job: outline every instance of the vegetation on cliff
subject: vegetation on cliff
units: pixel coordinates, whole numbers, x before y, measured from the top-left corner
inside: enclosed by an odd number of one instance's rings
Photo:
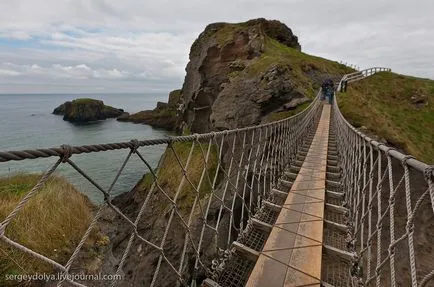
[[[58,176],[53,176],[46,182],[44,186],[24,207],[6,229],[6,235],[13,240],[60,263],[65,264],[73,252],[90,223],[92,218],[93,206],[87,197],[76,190],[65,178]],[[0,242],[0,285],[16,284],[16,281],[5,281],[4,274],[31,274],[54,271],[52,266],[42,262],[27,254]],[[0,222],[4,219],[39,180],[40,175],[32,174],[19,174],[14,176],[0,178]],[[95,231],[91,235],[84,247],[89,254],[91,247],[102,243],[104,239],[101,234]]]
[[[293,113],[288,110],[296,108],[285,109],[294,99],[312,98],[323,81],[328,78],[338,81],[344,74],[354,71],[339,63],[302,53],[298,39],[286,25],[277,21],[270,21],[263,19],[257,19],[237,24],[223,23],[210,24],[194,43],[191,48],[190,55],[190,61],[187,66],[187,74],[184,82],[182,99],[183,105],[180,131],[186,126],[193,132],[201,133],[216,130],[221,130],[254,125],[275,118],[283,118]]]
[[[58,107],[54,109],[53,114],[59,115],[63,115],[63,120],[67,121],[80,123],[81,122],[87,122],[91,121],[104,120],[108,118],[114,118],[118,117],[125,112],[121,109],[114,108],[110,106],[104,105],[103,101],[87,98],[80,98],[72,101],[68,101]]]
[[[125,114],[117,118],[117,120],[122,121],[129,122],[146,124],[156,128],[163,128],[169,130],[175,130],[177,123],[177,110],[181,95],[181,90],[175,90],[171,92],[170,91],[168,103],[158,102],[157,107],[153,110],[149,110],[141,111],[137,113],[129,115],[130,114]]]
[[[198,191],[200,200],[205,196],[210,193],[217,166],[218,158],[216,147],[214,145],[204,144],[200,145],[196,143],[192,151],[186,174],[186,178],[178,196],[177,204],[181,211],[186,212],[190,211],[197,193]],[[175,143],[165,151],[163,155],[157,170],[159,185],[172,197],[174,197],[181,182],[184,174],[179,162],[185,167],[192,147],[192,143],[187,142],[183,143]],[[134,189],[141,191],[149,191],[154,181],[154,176],[148,172]],[[169,205],[170,201],[161,201],[161,209],[165,209]],[[207,162],[205,163],[206,156],[209,148],[209,153]],[[201,181],[200,187],[196,190],[192,185],[193,184],[196,188]]]
[[[401,75],[389,72],[381,72],[365,79],[348,85],[347,93],[338,93],[338,102],[341,110],[345,117],[356,127],[364,127],[367,131],[385,139],[390,144],[428,163],[434,163],[434,81]]]

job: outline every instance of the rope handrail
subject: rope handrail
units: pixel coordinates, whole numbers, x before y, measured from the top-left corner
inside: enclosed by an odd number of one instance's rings
[[[147,286],[163,286],[188,285],[205,276],[214,278],[220,274],[224,258],[232,252],[232,242],[239,239],[242,243],[245,234],[252,230],[252,219],[256,216],[263,216],[265,201],[274,201],[272,190],[287,166],[296,159],[297,150],[319,120],[321,104],[319,100],[320,91],[307,108],[296,115],[274,122],[230,130],[161,139],[81,146],[62,146],[58,148],[0,152],[0,162],[15,161],[48,157],[60,157],[0,223],[0,242],[43,262],[65,275],[59,286],[65,281],[75,286],[92,285],[92,282],[77,281],[67,276],[76,268],[81,267],[85,243],[101,220],[117,216],[120,222],[100,226],[111,236],[110,240],[123,242],[122,247],[107,252],[101,260],[102,271],[117,275],[122,274],[128,275],[133,262],[144,259],[135,251],[139,243],[143,254],[152,265],[141,271]],[[90,224],[71,254],[66,264],[62,264],[14,240],[14,234],[8,232],[10,224],[19,217],[23,209],[41,190],[47,181],[62,165],[70,166],[75,170],[104,196],[103,202],[97,207]],[[109,188],[105,188],[90,176],[75,162],[73,155],[111,150],[125,149],[127,154]],[[152,182],[134,191],[141,194],[136,203],[137,209],[132,213],[129,206],[121,206],[112,194],[112,190],[129,160],[136,155],[143,164]],[[157,144],[168,144],[157,169],[150,164],[141,148]],[[109,285],[114,286],[120,283],[118,276]],[[170,175],[164,172],[170,167]],[[123,232],[112,232],[116,230],[122,228]]]
[[[340,111],[336,97],[334,97],[332,122],[337,134],[337,148],[343,173],[341,181],[341,188],[345,195],[345,204],[349,211],[347,222],[349,229],[348,249],[356,254],[352,273],[355,282],[359,282],[364,286],[425,286],[434,276],[433,264],[427,256],[422,246],[430,242],[424,242],[424,229],[429,227],[422,216],[426,213],[434,213],[434,171],[433,167],[371,138],[355,128],[347,121]],[[343,76],[336,90],[341,91],[341,86],[354,81],[361,80],[378,72],[391,70],[386,68],[377,67]],[[419,245],[414,244],[419,241]]]
[[[272,126],[287,122],[297,118],[301,117],[310,110],[312,106],[315,102],[315,98],[304,110],[297,114],[283,119],[267,123],[247,127],[208,133],[179,136],[139,141],[135,139],[129,142],[122,142],[77,146],[62,145],[61,147],[56,147],[37,149],[13,151],[0,151],[0,162],[17,161],[28,159],[44,158],[48,157],[63,156],[66,154],[65,148],[67,148],[70,156],[75,154],[90,153],[104,151],[135,148],[139,147],[163,144],[169,144],[175,142],[186,142],[196,140],[205,140],[222,135],[230,135],[234,133],[243,132]]]
[[[267,217],[265,206],[275,201],[273,190],[288,167],[297,160],[297,152],[307,136],[318,124],[321,109],[320,90],[308,107],[297,115],[270,123],[230,130],[149,140],[79,146],[63,146],[55,148],[0,152],[0,162],[16,161],[49,157],[59,158],[0,223],[0,242],[11,248],[16,249],[51,266],[63,275],[70,275],[78,267],[83,267],[84,245],[101,220],[105,222],[103,231],[111,236],[117,247],[103,255],[101,270],[111,274],[129,276],[132,266],[145,257],[150,264],[140,271],[146,286],[160,286],[193,285],[205,277],[218,278],[222,273],[226,260],[233,252],[232,244],[235,240],[243,244],[247,233],[251,232],[254,219]],[[355,254],[352,271],[353,278],[368,286],[396,286],[398,281],[411,286],[426,286],[434,276],[434,270],[427,269],[420,248],[413,243],[425,239],[418,228],[427,223],[420,219],[423,210],[434,211],[434,174],[433,167],[370,138],[352,126],[343,116],[334,97],[331,122],[336,134],[337,150],[342,176],[340,187],[345,195],[345,207],[349,210],[347,224],[349,232],[348,249]],[[96,208],[91,222],[64,265],[15,240],[8,227],[42,188],[47,181],[62,165],[69,165],[102,193],[105,200]],[[127,154],[109,188],[104,188],[88,175],[73,159],[75,154],[100,152],[110,150],[126,150]],[[152,182],[134,191],[141,195],[134,199],[134,213],[131,206],[120,206],[111,192],[131,157],[138,157]],[[139,149],[166,143],[167,148],[157,168],[150,165],[145,154]],[[338,85],[338,91],[343,83],[360,80],[381,71],[391,71],[387,68],[375,67],[343,76]],[[61,286],[65,281],[75,286],[92,286],[92,282],[79,281],[66,276],[57,285]],[[121,283],[117,276],[109,283],[112,287]],[[106,219],[114,217],[120,218],[116,223]],[[170,175],[164,172],[170,166]]]
[[[362,132],[357,129],[352,125],[348,122],[342,114],[339,108],[336,97],[334,97],[335,101],[336,101],[335,110],[339,115],[348,127],[356,133],[361,137],[367,142],[372,144],[373,146],[382,150],[385,152],[388,151],[392,157],[400,161],[409,156],[400,152],[395,149],[392,149],[386,145],[375,140],[374,140]],[[387,71],[391,72],[391,69],[382,67],[375,67],[363,70],[353,73],[344,75],[338,84],[337,91],[339,91],[343,81],[350,79],[349,75],[360,74],[367,75],[369,71],[373,71],[368,74],[372,75],[378,72]],[[412,167],[422,172],[423,172],[430,167],[429,165],[412,157],[412,158],[408,159],[407,163]]]

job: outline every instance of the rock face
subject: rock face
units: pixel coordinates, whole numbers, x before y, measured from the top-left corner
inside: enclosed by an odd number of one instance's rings
[[[139,112],[131,115],[125,114],[117,118],[117,120],[121,121],[138,123],[147,124],[154,127],[159,128],[163,128],[169,130],[175,130],[178,122],[177,117],[177,113],[178,105],[180,98],[181,94],[181,90],[175,90],[171,92],[170,91],[168,103],[158,102],[157,107],[153,110],[148,110]]]
[[[184,102],[183,121],[193,132],[201,133],[213,130],[219,130],[258,124],[264,115],[279,107],[294,98],[304,96],[297,92],[289,74],[290,67],[277,64],[262,73],[242,73],[259,58],[264,54],[266,38],[270,38],[297,50],[301,49],[297,38],[287,26],[277,21],[268,21],[264,19],[258,19],[239,24],[232,24],[218,23],[209,25],[192,46],[190,53],[190,60],[186,69],[187,73],[183,88],[183,98]]]
[[[283,105],[297,99],[312,97],[315,89],[319,87],[324,80],[328,78],[338,79],[345,73],[345,69],[338,68],[332,71],[324,71],[321,66],[323,59],[304,60],[298,39],[286,25],[277,21],[270,21],[263,19],[255,19],[244,23],[236,24],[218,23],[209,25],[194,43],[191,48],[189,62],[186,69],[186,75],[183,88],[181,117],[179,131],[186,126],[193,132],[200,133],[216,130],[230,129],[263,123],[269,114],[284,109]]]
[[[63,115],[63,120],[67,121],[80,123],[100,120],[104,120],[108,118],[115,118],[124,114],[123,110],[104,105],[103,101],[92,99],[84,98],[82,99],[77,99],[72,101],[68,101],[58,107],[54,109],[53,114],[58,115]]]

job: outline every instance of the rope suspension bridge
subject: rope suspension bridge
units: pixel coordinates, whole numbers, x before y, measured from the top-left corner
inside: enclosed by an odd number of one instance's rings
[[[149,259],[146,269],[151,275],[142,280],[142,286],[344,286],[434,286],[434,260],[428,264],[420,258],[425,251],[416,241],[424,232],[419,225],[423,214],[432,217],[434,212],[434,168],[363,134],[348,123],[339,110],[336,99],[332,105],[320,101],[320,91],[308,108],[296,115],[282,120],[245,128],[161,139],[83,146],[63,146],[59,148],[0,152],[0,163],[50,157],[59,158],[41,177],[38,182],[0,223],[0,242],[27,254],[49,265],[58,272],[67,275],[80,269],[83,246],[106,212],[112,212],[127,227],[122,251],[104,258],[107,269],[123,278],[102,283],[111,286],[132,286],[125,270],[129,260],[138,253],[137,245]],[[61,165],[69,165],[101,192],[104,199],[95,212],[93,219],[66,263],[60,263],[14,240],[12,233],[8,233],[8,227]],[[112,190],[131,157],[138,157],[151,180],[134,212],[118,206]],[[109,188],[103,188],[73,161],[74,155],[109,151],[126,150],[126,156]],[[164,166],[152,167],[142,150],[152,145],[168,145],[164,157],[171,156],[179,174],[176,184],[164,182]],[[343,76],[338,85],[337,91],[345,90],[348,83],[363,79],[378,72],[391,70],[384,68],[372,68]],[[66,276],[55,283],[59,286],[99,286],[96,282],[75,280]],[[159,225],[147,223],[151,217],[159,219]],[[179,145],[188,148],[188,152],[180,153]]]

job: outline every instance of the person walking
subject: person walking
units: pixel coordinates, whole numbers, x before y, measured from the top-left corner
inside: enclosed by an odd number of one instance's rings
[[[322,87],[321,85],[322,91],[321,100],[323,100],[327,97],[330,104],[331,104],[333,99],[334,93],[334,85],[332,80],[331,79],[327,79],[327,80],[323,82]]]
[[[334,84],[332,80],[330,78],[327,82],[327,92],[329,103],[330,104],[334,103],[333,102],[334,92]]]
[[[321,101],[325,100],[325,99],[327,95],[327,91],[328,89],[327,84],[327,80],[323,82],[321,86]]]

